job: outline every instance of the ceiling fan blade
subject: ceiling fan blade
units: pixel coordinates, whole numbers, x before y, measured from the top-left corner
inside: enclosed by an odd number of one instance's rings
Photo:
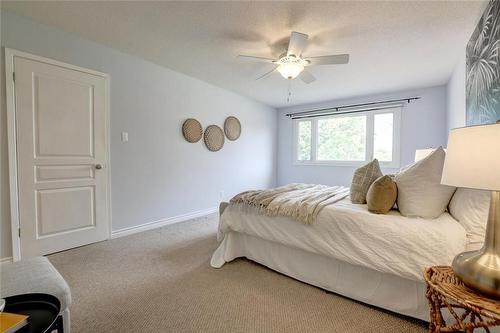
[[[343,64],[347,64],[349,61],[349,54],[341,54],[337,55],[331,55],[312,57],[308,57],[307,59],[310,63],[310,65],[326,65]]]
[[[287,52],[287,56],[292,54],[296,56],[296,57],[300,57],[307,43],[308,35],[306,34],[301,33],[297,32],[292,32],[291,34]]]
[[[243,55],[239,55],[236,57],[240,60],[246,61],[261,62],[272,63],[276,60],[272,59],[263,57],[255,56]]]
[[[304,70],[304,72],[303,70],[299,76],[302,81],[307,84],[314,82],[317,79],[309,72]]]
[[[276,71],[276,68],[272,69],[272,70],[267,72],[255,79],[255,80],[259,80],[264,78],[266,77],[275,71]]]

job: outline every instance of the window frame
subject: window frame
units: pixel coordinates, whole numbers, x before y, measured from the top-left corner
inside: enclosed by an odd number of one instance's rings
[[[374,150],[374,133],[375,115],[393,113],[393,137],[392,141],[393,145],[392,158],[392,162],[379,161],[380,166],[386,168],[400,168],[400,143],[401,121],[401,109],[403,108],[398,106],[380,110],[358,112],[347,114],[330,115],[313,117],[305,119],[293,119],[293,165],[337,166],[354,167],[361,166],[373,160]],[[366,116],[366,133],[365,160],[359,161],[335,161],[337,160],[323,161],[317,160],[318,142],[318,120],[321,119],[355,117],[358,116]],[[311,160],[298,160],[298,137],[299,122],[311,121]]]

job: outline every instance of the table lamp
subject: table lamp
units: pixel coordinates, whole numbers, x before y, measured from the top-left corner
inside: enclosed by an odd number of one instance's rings
[[[491,200],[484,244],[480,250],[461,253],[454,258],[452,265],[453,270],[458,277],[468,286],[495,298],[500,298],[500,123],[494,124],[459,128],[451,130],[448,142],[448,148],[444,165],[441,184],[467,188],[487,190],[491,191]]]

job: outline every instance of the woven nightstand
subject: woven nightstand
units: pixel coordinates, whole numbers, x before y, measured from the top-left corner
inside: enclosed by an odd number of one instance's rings
[[[500,301],[488,298],[465,286],[454,274],[451,267],[447,266],[434,266],[426,269],[424,275],[427,285],[427,291],[426,295],[429,302],[430,310],[430,321],[429,332],[452,332],[459,331],[472,332],[477,328],[483,328],[486,332],[490,332],[489,327],[500,326]],[[454,323],[447,325],[443,318],[441,309],[446,308],[455,319]]]

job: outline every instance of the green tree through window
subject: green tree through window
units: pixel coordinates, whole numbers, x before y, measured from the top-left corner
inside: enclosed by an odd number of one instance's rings
[[[366,152],[366,116],[356,116],[354,117],[343,117],[323,119],[318,119],[318,160],[323,161],[364,161]]]
[[[312,138],[311,131],[311,121],[302,121],[298,123],[298,160],[303,161],[307,161],[311,160],[311,136]]]

